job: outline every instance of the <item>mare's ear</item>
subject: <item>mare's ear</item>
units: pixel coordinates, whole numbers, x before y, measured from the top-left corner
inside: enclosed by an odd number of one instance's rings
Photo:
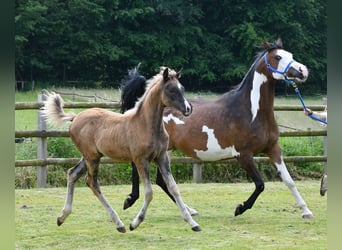
[[[265,41],[263,41],[263,46],[265,50],[268,50],[270,47],[271,46],[269,42]]]
[[[283,45],[282,40],[279,36],[278,38],[275,43],[277,43],[275,44],[281,48],[283,47]]]
[[[167,66],[164,70],[163,74],[163,78],[164,82],[167,82],[169,79],[169,72]]]

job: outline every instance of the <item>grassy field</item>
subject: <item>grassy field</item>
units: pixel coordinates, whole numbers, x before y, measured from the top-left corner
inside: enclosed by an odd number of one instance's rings
[[[200,215],[194,218],[202,227],[202,232],[193,232],[188,224],[181,219],[180,211],[162,192],[159,187],[153,186],[154,198],[148,210],[145,221],[134,231],[127,231],[126,235],[117,232],[114,224],[109,222],[109,218],[104,208],[92,193],[90,189],[85,187],[75,189],[73,212],[61,227],[56,226],[56,219],[63,207],[66,189],[60,188],[15,190],[15,231],[16,238],[15,245],[16,249],[153,249],[286,249],[327,249],[327,196],[319,196],[319,181],[300,181],[295,183],[315,217],[309,220],[302,219],[300,210],[295,205],[295,200],[285,185],[280,182],[267,182],[265,190],[260,196],[253,208],[237,218],[233,216],[235,206],[246,199],[251,193],[255,185],[251,183],[223,184],[180,184],[179,188],[185,203],[198,210]],[[126,185],[117,186],[103,186],[102,190],[109,202],[118,213],[128,229],[129,224],[139,210],[143,201],[142,197],[131,209],[122,211],[123,200],[130,191],[130,186]]]

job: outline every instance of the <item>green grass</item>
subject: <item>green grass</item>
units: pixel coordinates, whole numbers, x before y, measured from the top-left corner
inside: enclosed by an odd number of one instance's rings
[[[128,231],[124,234],[117,232],[114,224],[109,222],[109,218],[104,208],[87,187],[76,188],[72,213],[62,226],[58,227],[55,222],[64,204],[66,188],[15,190],[15,249],[147,249],[276,249],[327,249],[327,196],[319,196],[319,181],[300,181],[296,183],[299,190],[315,217],[309,220],[301,219],[301,210],[296,207],[294,199],[287,187],[281,182],[267,182],[265,190],[260,196],[252,209],[237,217],[233,216],[235,206],[246,199],[251,193],[255,185],[251,183],[223,184],[180,184],[179,188],[185,203],[198,210],[199,216],[194,217],[202,228],[202,232],[193,232],[188,224],[181,219],[180,211],[157,186],[153,186],[154,197],[147,212],[146,220],[134,231],[128,230],[129,224],[139,210],[143,201],[142,196],[133,207],[123,212],[122,207],[123,201],[130,190],[130,186],[125,185],[111,186],[103,186],[102,190],[109,202],[119,214]]]

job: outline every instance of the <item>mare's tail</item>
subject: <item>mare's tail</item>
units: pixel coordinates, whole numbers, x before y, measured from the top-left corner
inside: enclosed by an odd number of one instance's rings
[[[128,75],[122,80],[121,85],[121,107],[120,112],[123,113],[128,110],[134,107],[137,100],[144,94],[146,85],[146,80],[144,76],[140,75],[139,70],[140,63],[139,62],[138,66],[128,71]]]
[[[72,113],[65,113],[63,109],[64,103],[64,102],[60,95],[53,92],[52,93],[48,93],[47,98],[48,99],[44,102],[44,106],[42,108],[42,113],[49,122],[58,126],[61,126],[68,121],[72,121],[76,115]]]

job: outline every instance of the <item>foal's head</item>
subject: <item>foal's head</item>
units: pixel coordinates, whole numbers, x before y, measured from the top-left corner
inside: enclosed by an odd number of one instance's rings
[[[161,74],[162,74],[163,80],[163,88],[162,101],[165,106],[172,107],[181,111],[184,116],[189,116],[192,112],[192,105],[187,100],[184,96],[184,88],[181,84],[178,79],[179,79],[181,75],[180,72],[176,72],[166,67],[161,67],[160,75]]]
[[[306,81],[308,74],[308,70],[306,66],[294,60],[292,53],[289,52],[282,49],[282,42],[280,38],[274,43],[270,43],[264,42],[264,47],[266,51],[263,57],[264,63],[266,64],[267,74],[272,76],[275,80],[296,80],[300,82]]]

